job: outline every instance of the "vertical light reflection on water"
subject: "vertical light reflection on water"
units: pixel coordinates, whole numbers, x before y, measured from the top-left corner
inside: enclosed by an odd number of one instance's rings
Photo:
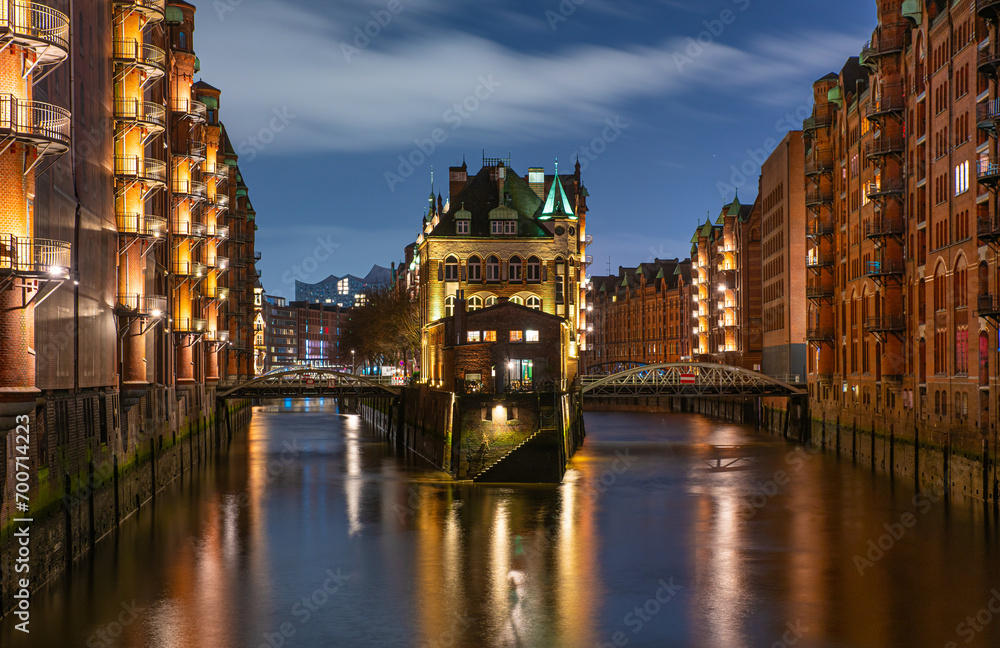
[[[351,538],[361,532],[363,526],[361,520],[362,497],[364,484],[364,475],[361,452],[361,433],[362,429],[360,418],[356,416],[351,416],[345,420],[345,434],[346,476],[344,480],[344,488],[347,510],[349,534]]]
[[[597,574],[597,558],[598,546],[594,503],[582,489],[595,478],[596,467],[590,462],[581,462],[579,468],[569,468],[559,489],[561,501],[558,542],[555,553],[556,585],[555,589],[557,617],[556,622],[556,633],[562,645],[571,646],[591,645],[596,633],[598,611],[602,605],[599,580]]]
[[[704,419],[695,419],[694,436],[696,455],[702,460],[693,462],[689,470],[691,489],[699,498],[695,523],[692,527],[695,559],[695,587],[693,609],[699,610],[701,619],[697,636],[707,637],[707,645],[729,648],[741,648],[747,645],[744,625],[752,594],[747,588],[743,546],[745,523],[739,515],[745,494],[749,491],[749,473],[742,464],[732,469],[716,469],[714,458],[728,451],[716,447],[738,445],[744,438],[736,427],[711,425]]]

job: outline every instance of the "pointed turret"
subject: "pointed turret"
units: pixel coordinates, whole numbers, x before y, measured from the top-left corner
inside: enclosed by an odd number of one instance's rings
[[[539,220],[550,220],[556,218],[563,218],[576,219],[575,215],[558,173],[558,160],[555,161],[555,173],[552,184],[541,214]]]

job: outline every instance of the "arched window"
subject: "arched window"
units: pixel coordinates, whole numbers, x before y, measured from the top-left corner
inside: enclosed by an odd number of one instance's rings
[[[187,34],[182,30],[179,34],[179,49],[187,51]]]
[[[468,282],[482,282],[482,262],[480,257],[474,255],[468,259]]]
[[[479,310],[483,308],[483,301],[480,297],[476,296],[472,296],[468,302],[468,309],[470,312]]]
[[[532,296],[528,298],[526,306],[535,310],[542,310],[542,300],[536,296]]]
[[[487,308],[498,305],[498,298],[492,295],[487,297],[485,301],[485,305]]]
[[[454,316],[456,302],[456,298],[453,296],[448,296],[445,301],[445,317],[450,317]]]
[[[457,258],[453,256],[449,256],[445,262],[445,281],[458,281],[459,277],[459,262]]]
[[[500,261],[498,257],[492,254],[487,260],[486,267],[486,273],[487,281],[492,282],[498,282],[500,279]]]
[[[518,296],[515,296],[510,298],[510,302],[514,304],[520,305],[524,306],[524,299]]]
[[[541,281],[541,263],[539,257],[533,256],[528,259],[526,269],[527,281],[532,282],[537,282]]]
[[[508,277],[511,282],[522,282],[523,272],[522,259],[518,256],[513,256],[508,263]]]

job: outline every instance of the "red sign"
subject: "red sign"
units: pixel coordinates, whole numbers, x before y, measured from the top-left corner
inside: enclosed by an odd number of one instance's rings
[[[697,384],[697,374],[684,373],[680,375],[680,383],[683,385],[689,384],[692,385]]]
[[[307,378],[306,380],[306,384],[310,386],[315,384],[315,379],[311,378]]]

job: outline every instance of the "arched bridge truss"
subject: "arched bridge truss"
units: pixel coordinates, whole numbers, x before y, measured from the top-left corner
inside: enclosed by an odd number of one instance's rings
[[[588,366],[585,375],[592,376],[604,376],[616,374],[633,368],[649,366],[647,363],[632,361],[619,361],[617,362],[607,362]]]
[[[356,396],[372,396],[399,395],[399,388],[392,386],[380,378],[373,378],[333,371],[314,369],[298,369],[267,374],[228,389],[217,394],[218,399],[245,398],[304,398]]]
[[[807,393],[800,388],[760,373],[732,366],[709,363],[672,363],[636,367],[608,376],[581,376],[582,395],[593,397],[688,396],[803,396]]]

